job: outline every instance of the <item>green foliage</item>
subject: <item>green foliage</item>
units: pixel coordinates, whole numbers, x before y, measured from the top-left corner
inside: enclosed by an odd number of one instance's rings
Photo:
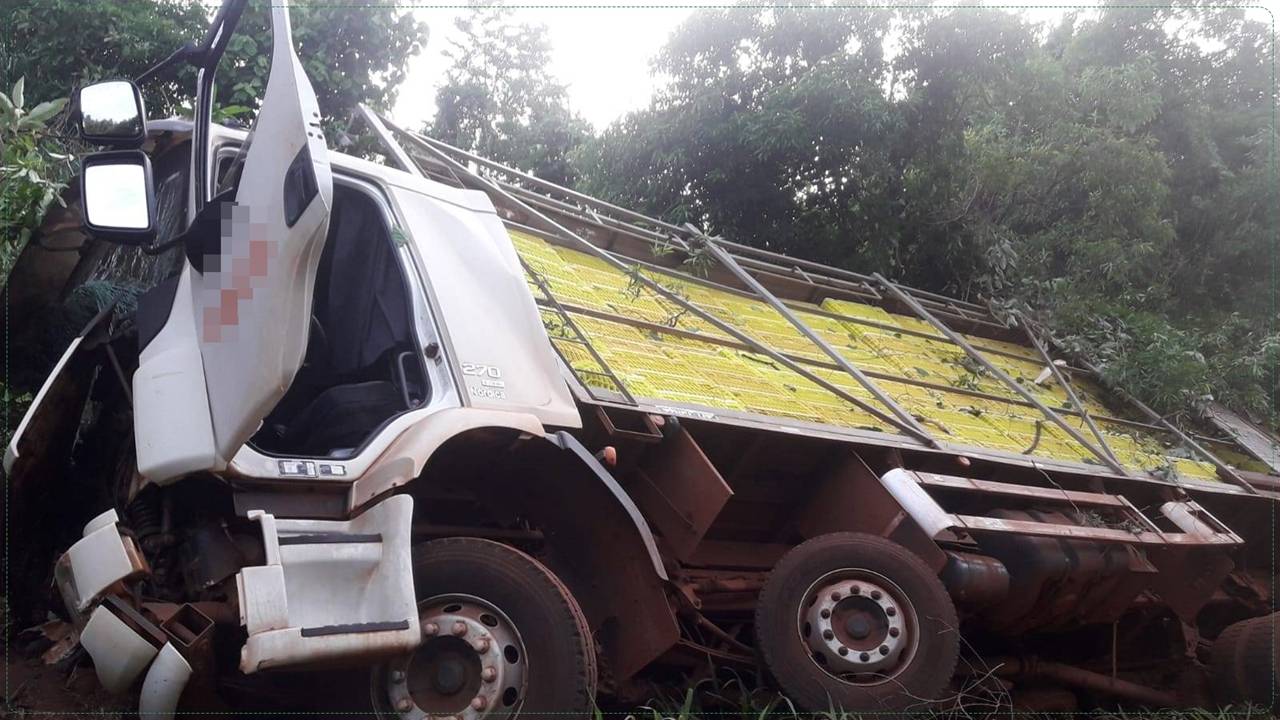
[[[0,87],[10,87],[18,78],[25,77],[30,88],[29,102],[34,104],[68,95],[76,86],[99,80],[120,77],[132,78],[160,61],[186,42],[196,42],[209,22],[206,7],[190,0],[152,0],[128,2],[85,2],[81,0],[5,0],[0,15],[4,17],[0,40]],[[143,91],[150,116],[173,115],[189,96],[194,76],[187,71],[172,82],[151,84]]]
[[[305,0],[292,4],[289,10],[295,49],[312,84],[331,139],[350,124],[347,119],[359,102],[384,111],[392,106],[405,76],[408,61],[423,49],[427,39],[427,27],[409,13],[387,3],[335,3],[322,0]],[[270,3],[262,0],[253,2],[242,17],[235,36],[231,39],[216,78],[216,93],[223,115],[248,119],[256,112],[269,74],[272,45],[269,26]]]
[[[879,271],[923,288],[1030,309],[1123,385],[1164,412],[1206,395],[1252,411],[1275,407],[1277,376],[1273,261],[1278,230],[1271,31],[1239,9],[1196,6],[1143,9],[1106,8],[1088,21],[1068,14],[1056,28],[1037,28],[1018,14],[991,9],[884,10],[749,6],[695,12],[671,38],[654,65],[668,79],[649,106],[622,119],[575,153],[580,189],[742,242],[866,272]],[[883,51],[891,42],[898,46],[891,61]]]
[[[33,103],[69,94],[73,87],[112,77],[135,77],[183,45],[201,39],[212,16],[208,4],[192,0],[131,0],[127,2],[83,2],[79,0],[5,0],[5,31],[0,33],[0,87],[7,87],[24,75],[37,90]],[[302,0],[290,9],[295,47],[316,91],[321,109],[331,128],[344,125],[350,111],[360,101],[382,109],[391,107],[405,75],[408,60],[421,50],[427,38],[426,26],[405,12],[385,3],[354,4]],[[258,105],[270,67],[269,2],[255,0],[244,15],[216,76],[217,119],[250,119]],[[143,89],[150,117],[173,115],[189,108],[194,92],[194,72],[183,68],[172,80],[148,82]]]
[[[571,184],[575,178],[567,157],[590,133],[587,123],[568,109],[566,90],[549,73],[550,44],[545,27],[514,23],[511,10],[495,4],[483,3],[454,20],[461,35],[446,52],[451,64],[437,96],[438,112],[426,132],[446,142],[558,183]]]
[[[857,264],[865,253],[882,251],[882,239],[895,234],[900,208],[882,200],[892,180],[891,139],[901,133],[900,118],[879,85],[886,68],[880,47],[889,28],[890,12],[879,10],[832,8],[818,11],[783,8],[698,10],[675,34],[655,62],[655,70],[672,78],[648,109],[631,115],[585,146],[578,155],[584,177],[582,187],[606,198],[637,205],[677,223],[693,222],[737,240],[843,264]]]
[[[18,78],[9,93],[0,92],[0,280],[6,278],[18,253],[54,202],[61,202],[60,195],[72,170],[72,156],[49,136],[49,123],[55,119],[66,104],[66,98],[46,99],[28,110],[24,78]]]

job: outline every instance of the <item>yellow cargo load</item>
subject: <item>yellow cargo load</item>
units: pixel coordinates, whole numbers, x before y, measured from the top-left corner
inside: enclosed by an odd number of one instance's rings
[[[593,255],[558,246],[526,232],[510,230],[555,348],[585,386],[607,391],[625,391],[640,401],[856,429],[895,432],[894,427],[783,364],[753,350],[635,279],[638,272],[850,395],[888,415],[893,413],[764,300],[669,271],[635,265],[625,272]],[[940,441],[959,447],[974,447],[1048,460],[1100,465],[1094,454],[923,319],[896,314],[874,305],[828,298],[816,305],[790,301],[791,310],[810,328]],[[1216,482],[1214,465],[1175,454],[1169,439],[1134,424],[1117,421],[1101,400],[1106,394],[1086,377],[1071,377],[1076,396],[1095,421],[1116,459],[1130,471]],[[984,357],[1093,443],[1093,434],[1035,348],[984,337],[960,335]],[[604,364],[597,362],[583,341],[590,343]]]

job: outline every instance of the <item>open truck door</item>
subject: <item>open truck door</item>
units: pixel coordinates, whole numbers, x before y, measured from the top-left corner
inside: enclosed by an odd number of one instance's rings
[[[213,72],[244,3],[231,0],[222,8],[211,32],[213,51],[201,66],[191,184],[196,214],[183,239],[187,255],[179,275],[150,293],[140,313],[150,311],[158,330],[150,334],[143,318],[140,363],[134,379],[136,444],[139,471],[148,481],[161,482],[194,471],[223,468],[289,388],[305,354],[316,269],[328,228],[333,189],[331,172],[314,91],[293,49],[287,2],[271,5],[272,56],[269,77],[252,133],[216,197],[212,190],[217,179],[208,164]]]

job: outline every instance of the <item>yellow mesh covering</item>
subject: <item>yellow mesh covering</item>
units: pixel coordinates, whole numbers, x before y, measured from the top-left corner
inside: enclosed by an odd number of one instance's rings
[[[895,432],[895,428],[829,390],[761,354],[745,350],[733,338],[634,280],[639,271],[742,333],[799,362],[808,371],[885,414],[893,414],[844,371],[831,368],[831,358],[762,300],[647,268],[625,272],[592,255],[552,245],[530,234],[509,232],[520,256],[545,284],[617,378],[637,398],[837,426]],[[1054,460],[1101,464],[1088,450],[925,321],[854,301],[827,299],[819,305],[791,303],[800,319],[932,433],[947,442]],[[1071,400],[1052,376],[1037,384],[1046,366],[1034,348],[977,336],[961,335],[992,363],[1093,442],[1093,435],[1081,417],[1070,413]],[[1097,424],[1120,462],[1130,469],[1204,480],[1217,479],[1212,464],[1173,455],[1160,436],[1126,424],[1098,418]],[[552,342],[585,384],[615,390],[607,372],[574,337],[554,310],[542,309]],[[1113,414],[1100,400],[1106,393],[1087,378],[1071,378],[1077,396],[1094,418]],[[534,297],[544,299],[530,276]]]

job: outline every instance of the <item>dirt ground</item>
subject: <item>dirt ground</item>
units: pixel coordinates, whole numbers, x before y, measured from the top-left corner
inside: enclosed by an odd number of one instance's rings
[[[0,718],[19,718],[31,716],[69,718],[93,718],[100,720],[123,717],[130,710],[128,699],[113,697],[100,688],[92,669],[86,665],[76,666],[69,671],[64,667],[46,665],[39,657],[24,657],[12,643],[7,652],[1,686],[4,700],[0,708]]]
[[[126,696],[114,696],[100,687],[91,664],[82,656],[65,658],[61,663],[47,664],[39,655],[47,644],[26,642],[21,637],[10,639],[5,659],[4,677],[0,679],[0,718],[55,718],[107,720],[137,718],[136,691]],[[188,686],[178,713],[185,720],[228,720],[240,717],[256,720],[296,720],[299,713],[334,718],[370,718],[368,708],[361,701],[368,696],[367,675],[359,671],[326,671],[295,675],[280,673],[261,678],[264,682],[224,690],[226,696],[220,697],[207,688]]]

